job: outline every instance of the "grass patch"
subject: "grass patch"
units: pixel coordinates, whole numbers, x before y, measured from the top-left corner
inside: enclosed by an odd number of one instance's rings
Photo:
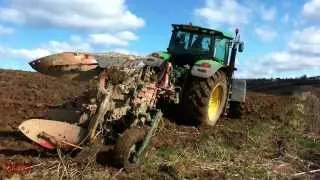
[[[304,134],[305,123],[303,118],[303,114],[293,107],[286,107],[285,116],[271,117],[266,116],[265,118],[256,120],[252,119],[226,120],[221,122],[214,128],[202,131],[198,138],[181,139],[181,143],[165,145],[154,151],[145,164],[144,170],[147,174],[154,175],[158,173],[157,169],[162,164],[168,164],[178,169],[180,177],[189,178],[195,178],[205,170],[211,171],[215,170],[224,172],[226,179],[286,179],[290,173],[305,171],[305,161],[309,159],[310,162],[316,156],[320,154],[320,142],[307,137]],[[273,168],[285,163],[288,164],[288,174],[276,171]],[[192,134],[189,129],[186,133]],[[308,156],[311,152],[312,156]],[[320,162],[320,157],[317,158]]]
[[[235,148],[231,145],[230,145],[226,139],[221,136],[213,136],[209,134],[204,134],[200,137],[199,141],[193,144],[192,145],[191,151],[194,152],[194,157],[204,162],[208,162],[215,161],[215,162],[230,161],[234,152],[235,152]]]

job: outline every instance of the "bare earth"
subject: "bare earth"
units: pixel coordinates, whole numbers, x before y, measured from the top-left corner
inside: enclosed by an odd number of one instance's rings
[[[253,177],[260,179],[274,178],[279,179],[288,178],[304,179],[308,177],[315,179],[320,178],[320,174],[314,173],[307,175],[302,173],[320,169],[320,81],[279,81],[275,82],[249,81],[249,89],[246,108],[246,113],[242,119],[234,119],[222,118],[214,128],[206,129],[200,129],[176,122],[174,117],[170,116],[162,121],[157,135],[153,137],[152,144],[142,165],[132,173],[111,166],[108,162],[108,147],[99,147],[86,149],[75,157],[62,154],[59,159],[57,152],[47,152],[26,139],[16,129],[21,122],[27,119],[37,117],[46,118],[48,109],[62,104],[76,101],[88,89],[88,82],[80,82],[57,79],[36,73],[10,70],[0,70],[0,172],[2,177],[19,177],[25,179],[58,179],[62,176],[72,179],[108,179],[112,177],[117,179],[248,179]],[[28,171],[9,173],[6,163],[9,159],[16,163],[31,163],[34,167]]]

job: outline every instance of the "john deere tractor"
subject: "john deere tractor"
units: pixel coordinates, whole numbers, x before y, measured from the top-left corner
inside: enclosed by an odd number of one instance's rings
[[[235,61],[237,52],[243,52],[244,47],[244,43],[240,41],[240,36],[237,28],[234,36],[230,34],[220,31],[201,27],[190,24],[172,24],[173,29],[169,45],[166,51],[155,52],[151,54],[146,58],[145,63],[150,66],[159,67],[162,77],[168,76],[168,82],[167,89],[171,89],[172,93],[166,93],[167,102],[173,99],[182,108],[185,119],[205,125],[213,126],[222,115],[228,115],[231,117],[237,117],[241,116],[243,105],[245,101],[246,91],[246,81],[232,78],[235,70]]]

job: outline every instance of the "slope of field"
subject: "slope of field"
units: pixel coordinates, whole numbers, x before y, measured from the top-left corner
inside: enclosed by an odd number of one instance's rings
[[[26,179],[43,179],[47,177],[58,179],[63,176],[69,179],[107,179],[113,177],[117,179],[243,179],[255,178],[260,179],[276,178],[280,179],[293,177],[297,179],[303,179],[310,177],[314,179],[319,178],[314,171],[320,168],[320,117],[319,112],[320,106],[319,81],[305,83],[301,81],[297,84],[284,81],[275,85],[270,82],[265,83],[249,81],[249,89],[244,117],[240,119],[234,119],[222,118],[214,128],[200,129],[186,125],[176,123],[174,118],[169,117],[161,122],[157,135],[152,138],[152,145],[149,149],[146,157],[141,166],[131,173],[111,166],[108,162],[108,147],[99,147],[86,149],[75,158],[68,155],[57,156],[54,152],[44,153],[40,151],[25,150],[35,146],[32,142],[28,142],[22,135],[16,132],[16,128],[23,120],[34,117],[47,117],[46,111],[51,107],[60,105],[68,101],[75,101],[75,97],[82,96],[89,86],[87,82],[73,82],[66,80],[57,79],[36,73],[18,71],[0,70],[0,165],[2,178],[12,176],[6,169],[5,160],[12,160],[16,162],[28,162],[34,165],[33,170],[14,175]]]

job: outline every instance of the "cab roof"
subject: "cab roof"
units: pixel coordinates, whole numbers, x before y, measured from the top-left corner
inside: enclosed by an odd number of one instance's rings
[[[227,39],[231,39],[230,40],[234,39],[234,36],[230,33],[216,30],[202,27],[200,26],[195,26],[191,24],[172,24],[173,28],[176,30],[180,30],[198,32],[206,34],[215,34],[221,36],[222,36]]]

